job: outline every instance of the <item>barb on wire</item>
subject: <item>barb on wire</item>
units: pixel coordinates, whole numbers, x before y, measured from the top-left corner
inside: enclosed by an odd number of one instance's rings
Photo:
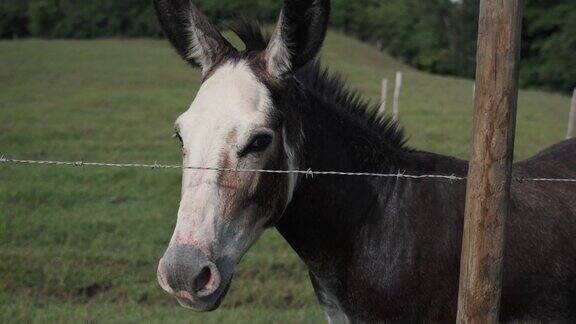
[[[314,177],[314,173],[312,169],[310,167],[307,171],[306,176],[306,178],[312,178]]]
[[[312,169],[304,170],[275,170],[253,169],[240,169],[228,168],[208,167],[165,165],[160,164],[156,161],[152,164],[139,164],[133,163],[125,164],[111,163],[89,162],[78,161],[74,162],[59,161],[21,160],[6,158],[3,154],[0,157],[0,163],[39,165],[74,166],[77,167],[97,167],[120,168],[146,168],[154,170],[165,169],[188,169],[208,171],[217,171],[241,173],[257,173],[280,174],[293,174],[302,175],[309,179],[315,176],[346,176],[386,178],[409,179],[415,180],[422,179],[438,179],[447,180],[452,183],[458,181],[464,181],[468,178],[454,175],[440,175],[436,174],[422,175],[412,175],[399,171],[395,174],[375,173],[342,172],[332,171],[313,171]],[[527,182],[546,182],[569,183],[576,183],[576,179],[546,178],[517,178],[515,180],[520,183]]]

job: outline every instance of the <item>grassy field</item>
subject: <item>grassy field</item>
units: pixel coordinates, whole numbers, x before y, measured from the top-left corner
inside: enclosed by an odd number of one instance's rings
[[[155,269],[171,235],[178,206],[180,173],[169,171],[7,166],[0,165],[0,322],[188,322],[217,323],[320,322],[324,317],[316,302],[303,265],[275,231],[268,232],[246,256],[237,270],[231,290],[221,310],[209,314],[196,314],[179,308],[175,301],[164,294],[156,283]],[[0,42],[0,154],[16,158],[76,160],[120,162],[180,163],[178,143],[171,139],[173,121],[191,103],[198,86],[199,74],[183,65],[164,41],[146,40],[49,41]],[[401,120],[414,147],[466,158],[471,135],[472,81],[429,75],[410,69],[366,45],[337,34],[330,34],[324,50],[325,63],[343,74],[369,98],[378,99],[381,77],[392,78],[397,69],[405,72],[405,82],[401,102]],[[517,158],[524,158],[564,138],[569,104],[568,97],[536,91],[523,91],[520,95],[517,140]]]

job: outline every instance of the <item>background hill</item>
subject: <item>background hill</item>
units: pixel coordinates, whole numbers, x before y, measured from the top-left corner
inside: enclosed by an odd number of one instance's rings
[[[331,23],[332,27],[364,41],[374,43],[395,57],[421,70],[442,74],[474,78],[477,27],[479,0],[332,0],[333,7]],[[0,5],[0,38],[20,38],[24,37],[51,38],[152,37],[160,37],[161,35],[150,0],[1,0]],[[523,87],[547,89],[569,93],[576,85],[576,2],[572,0],[525,0],[524,30],[522,36],[522,54],[523,62],[519,81]],[[257,19],[266,23],[276,23],[282,0],[195,0],[198,5],[213,21],[222,25],[237,17],[240,12],[251,19]]]
[[[275,231],[268,232],[240,263],[230,293],[220,311],[200,315],[184,310],[160,290],[155,277],[156,264],[166,247],[175,223],[179,197],[180,173],[170,171],[8,166],[0,165],[0,322],[167,322],[237,323],[302,322],[317,323],[324,320],[307,278],[304,266]],[[188,107],[198,87],[199,73],[182,64],[164,40],[41,41],[42,40],[0,42],[0,154],[19,158],[180,164],[179,144],[171,138],[174,119]],[[331,32],[323,52],[324,63],[343,74],[369,98],[379,99],[381,77],[393,78],[395,71],[404,70],[405,80],[401,101],[401,122],[410,138],[409,144],[416,147],[466,158],[471,135],[472,81],[436,76],[414,70],[354,39]],[[524,158],[565,137],[569,97],[537,91],[521,91],[518,115],[517,158]]]

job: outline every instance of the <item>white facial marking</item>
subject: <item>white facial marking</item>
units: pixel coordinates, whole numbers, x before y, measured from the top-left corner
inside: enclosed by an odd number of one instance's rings
[[[184,143],[184,165],[199,167],[220,167],[224,155],[229,165],[224,167],[234,167],[259,169],[264,167],[262,159],[248,159],[240,165],[236,153],[252,134],[256,130],[265,126],[267,116],[272,104],[269,91],[256,77],[245,62],[225,64],[216,70],[202,85],[191,107],[177,120],[177,126]],[[182,195],[177,224],[171,243],[193,245],[209,254],[220,252],[228,247],[215,245],[224,241],[222,236],[234,236],[233,241],[242,236],[254,236],[256,233],[222,233],[227,221],[222,214],[222,197],[236,188],[220,186],[218,177],[220,172],[199,170],[185,169],[183,173]],[[250,226],[244,226],[246,231],[251,231]],[[245,215],[237,215],[240,220]]]

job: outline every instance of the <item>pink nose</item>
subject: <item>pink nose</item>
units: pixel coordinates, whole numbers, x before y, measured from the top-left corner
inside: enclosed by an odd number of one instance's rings
[[[163,290],[167,292],[168,293],[173,295],[174,293],[172,289],[168,284],[166,273],[164,269],[163,263],[163,259],[161,259],[158,265],[157,272],[157,278],[159,283]]]
[[[189,246],[175,246],[168,249],[159,263],[157,273],[158,281],[160,285],[164,290],[178,299],[181,304],[191,307],[195,303],[204,298],[209,297],[217,291],[220,285],[220,274],[217,267],[213,262],[209,261],[205,254],[198,250]]]

